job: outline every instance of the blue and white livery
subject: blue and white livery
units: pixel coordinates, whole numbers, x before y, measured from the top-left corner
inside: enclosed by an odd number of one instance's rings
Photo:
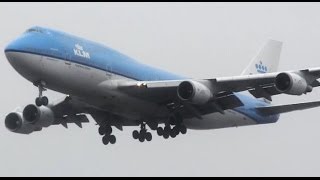
[[[319,87],[320,68],[315,68],[296,71],[277,72],[279,62],[282,43],[274,40],[269,40],[266,44],[253,59],[241,75],[232,77],[218,77],[210,79],[196,79],[182,76],[140,63],[134,59],[103,45],[59,31],[40,27],[32,27],[7,46],[5,52],[8,61],[17,72],[36,86],[40,92],[34,104],[27,105],[23,110],[9,113],[5,119],[6,128],[14,133],[28,134],[39,131],[52,125],[62,125],[66,127],[68,123],[76,123],[80,128],[82,123],[88,122],[87,115],[91,115],[99,126],[99,132],[105,145],[116,143],[116,138],[113,134],[115,128],[121,130],[127,126],[138,126],[140,130],[135,130],[132,135],[141,142],[152,140],[151,130],[154,130],[166,139],[170,137],[174,138],[180,134],[186,134],[187,129],[203,130],[271,123],[277,122],[281,113],[311,108],[320,106],[319,101],[306,103],[283,105],[271,105],[272,96],[281,94],[300,95],[310,93],[314,87]],[[56,102],[51,102],[42,92],[48,89],[63,93],[66,97]]]

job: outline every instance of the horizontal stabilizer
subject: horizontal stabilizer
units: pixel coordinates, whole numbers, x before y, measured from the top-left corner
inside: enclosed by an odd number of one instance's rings
[[[314,102],[300,103],[296,104],[282,105],[277,106],[261,107],[256,108],[256,110],[260,112],[262,115],[267,116],[273,115],[290,112],[299,110],[303,110],[312,108],[319,107],[320,105],[320,101],[316,101]]]

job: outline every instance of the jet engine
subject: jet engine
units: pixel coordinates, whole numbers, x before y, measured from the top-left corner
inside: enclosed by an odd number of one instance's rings
[[[179,84],[177,91],[178,97],[183,101],[187,101],[193,104],[204,104],[208,102],[212,97],[213,96],[210,89],[202,83],[194,81],[185,81]]]
[[[5,119],[5,125],[7,129],[13,132],[23,134],[29,134],[35,131],[40,131],[43,127],[47,127],[53,124],[54,120],[55,120],[54,115],[54,114],[50,108],[42,106],[43,107],[38,107],[34,105],[30,104],[24,108],[23,112],[12,112],[7,115]]]
[[[32,104],[31,104],[27,106],[26,106],[23,111],[23,117],[27,123],[33,124],[34,126],[41,127],[47,127],[51,125],[54,121],[54,114],[51,109],[45,106],[38,107]]]
[[[5,119],[5,125],[7,129],[13,132],[23,134],[29,134],[35,131],[36,127],[31,124],[26,123],[22,116],[23,115],[19,112],[13,112],[9,114],[8,114]]]
[[[293,73],[281,73],[277,75],[275,79],[275,85],[277,90],[282,93],[293,95],[301,95],[312,91],[312,86],[311,86],[307,83],[306,79],[297,74]]]

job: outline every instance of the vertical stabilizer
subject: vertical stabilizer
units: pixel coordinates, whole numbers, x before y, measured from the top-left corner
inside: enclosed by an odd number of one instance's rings
[[[281,50],[282,48],[282,42],[269,39],[263,47],[258,53],[251,61],[249,65],[247,67],[242,73],[242,75],[258,74],[265,73],[277,72],[279,63]]]

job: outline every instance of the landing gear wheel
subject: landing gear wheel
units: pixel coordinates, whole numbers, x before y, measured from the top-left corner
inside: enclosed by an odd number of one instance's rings
[[[152,139],[152,134],[149,132],[147,132],[146,135],[146,139],[147,141],[151,141]]]
[[[106,137],[105,135],[102,139],[102,141],[104,145],[108,145],[110,141],[109,138],[110,137],[106,135]]]
[[[112,132],[112,128],[109,126],[105,126],[101,125],[98,130],[99,134],[102,135],[110,135]]]
[[[98,130],[100,135],[105,135],[106,129],[104,126],[100,126]]]
[[[171,129],[170,125],[166,125],[168,126],[165,126],[164,130],[164,134],[170,134]]]
[[[109,135],[113,132],[111,126],[106,126],[105,129],[105,134],[108,135]]]
[[[141,143],[147,141],[151,141],[152,139],[152,134],[146,129],[146,125],[149,125],[144,122],[140,122],[140,130],[134,130],[132,133],[132,135],[134,139],[138,139]],[[158,125],[152,125],[154,128],[154,130],[159,130]]]
[[[180,131],[178,126],[175,126],[172,130],[176,136],[179,135]]]
[[[116,142],[116,137],[114,135],[110,135],[109,138],[109,140],[111,144],[115,144]]]
[[[167,139],[170,137],[171,128],[170,125],[166,125],[164,129],[163,136],[166,140]]]
[[[140,130],[139,134],[141,135],[139,136],[145,137],[146,131],[147,130]]]
[[[157,133],[159,136],[163,136],[164,132],[163,128],[162,127],[158,127],[157,129]]]
[[[186,125],[185,127],[184,125],[180,127],[180,130],[181,134],[186,134],[187,132],[187,130]]]
[[[139,140],[141,143],[145,141],[145,137],[141,134],[140,135]]]
[[[172,129],[170,132],[170,137],[175,138],[176,136],[176,132]]]
[[[41,99],[41,104],[45,106],[47,106],[49,102],[48,98],[45,96],[41,97],[40,101]]]
[[[40,97],[36,98],[35,103],[38,107],[42,106],[42,102],[40,98],[38,98]]]
[[[163,139],[168,139],[169,137],[169,133],[167,133],[165,132],[163,136],[165,138]]]
[[[134,130],[132,134],[134,139],[138,139],[139,137],[139,132],[136,130]]]

